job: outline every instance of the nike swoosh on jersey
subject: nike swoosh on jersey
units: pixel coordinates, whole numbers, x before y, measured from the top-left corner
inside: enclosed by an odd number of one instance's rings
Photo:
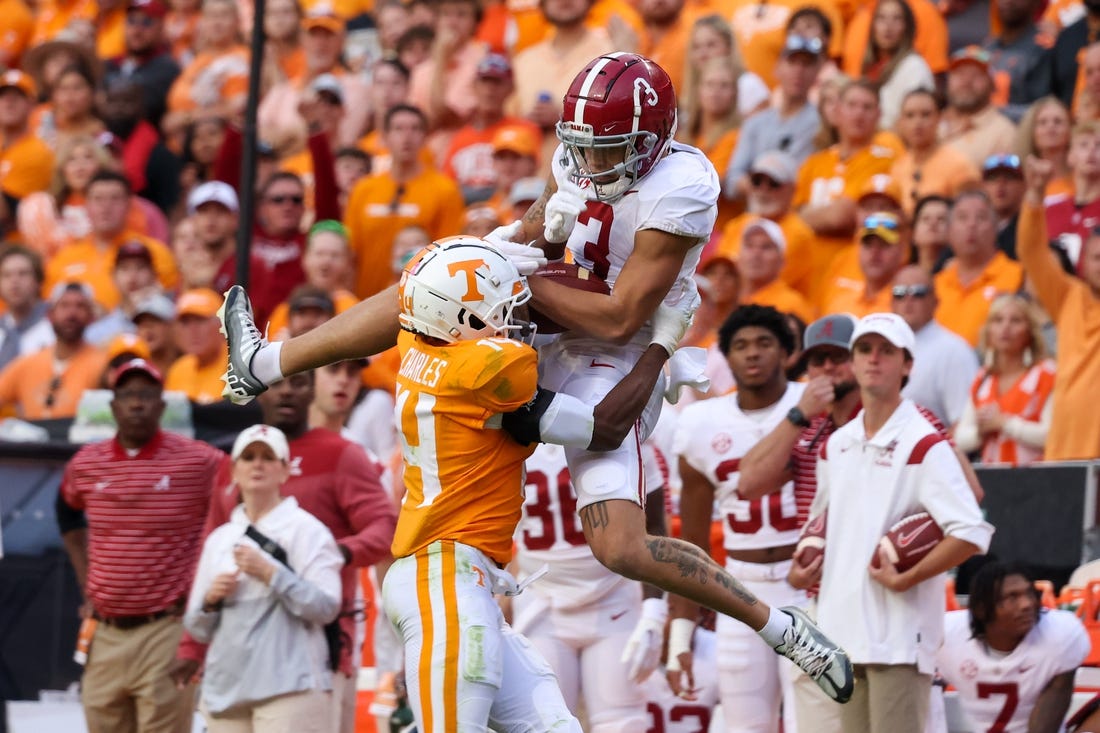
[[[599,367],[610,368],[615,368],[613,364],[599,362],[594,358],[590,362],[590,367],[595,368]]]
[[[625,610],[618,613],[614,614],[610,617],[612,621],[615,621],[624,616],[624,615],[629,611]]]

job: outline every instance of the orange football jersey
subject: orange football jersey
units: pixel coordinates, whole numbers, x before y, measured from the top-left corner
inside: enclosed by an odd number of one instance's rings
[[[402,361],[397,375],[396,406],[402,442],[405,493],[391,550],[396,558],[407,556],[437,540],[454,540],[478,549],[503,566],[511,559],[513,534],[521,514],[524,461],[536,446],[519,444],[499,427],[499,414],[517,409],[534,398],[537,385],[537,355],[532,347],[514,340],[494,338],[437,345],[403,330],[397,339]]]

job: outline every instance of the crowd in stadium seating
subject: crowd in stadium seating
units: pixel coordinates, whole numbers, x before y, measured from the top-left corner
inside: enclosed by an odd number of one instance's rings
[[[636,51],[659,63],[674,80],[679,102],[678,139],[702,149],[723,181],[717,222],[696,274],[704,301],[683,344],[708,348],[709,394],[684,397],[684,403],[730,392],[735,382],[717,340],[719,327],[740,304],[770,305],[788,316],[800,344],[805,325],[835,313],[897,312],[916,334],[915,367],[904,393],[933,412],[975,461],[1013,464],[1100,457],[1100,425],[1091,408],[1100,371],[1100,1],[1087,0],[538,0],[268,0],[262,19],[250,3],[231,0],[0,0],[0,417],[40,420],[74,417],[84,391],[106,387],[109,371],[137,356],[164,374],[164,386],[200,403],[220,401],[227,348],[215,315],[237,272],[237,229],[244,200],[253,201],[249,291],[259,322],[275,340],[303,333],[393,284],[410,256],[432,240],[460,233],[481,235],[515,220],[539,197],[557,144],[554,128],[569,81],[593,57],[618,50]],[[399,462],[389,421],[398,358],[394,350],[375,356],[344,390],[366,395],[355,409],[316,410],[310,424],[339,427],[386,463]],[[240,189],[253,23],[267,35],[260,77],[254,190]],[[798,348],[790,356],[788,376],[803,377]]]

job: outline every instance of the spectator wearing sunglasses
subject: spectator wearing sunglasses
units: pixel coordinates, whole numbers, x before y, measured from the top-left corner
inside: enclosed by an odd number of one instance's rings
[[[1019,291],[1023,283],[1023,270],[1019,264],[1010,259],[996,247],[996,213],[988,196],[979,189],[965,191],[957,198],[951,211],[948,226],[948,242],[954,257],[935,278],[935,289],[939,304],[935,316],[940,323],[966,339],[972,346],[976,346],[980,329],[986,319],[991,301],[998,293]]]
[[[940,127],[940,138],[967,156],[979,168],[990,155],[1015,149],[1016,126],[999,111],[992,101],[994,90],[989,53],[978,46],[969,46],[953,54],[947,76],[947,105]]]
[[[181,72],[180,66],[175,60],[166,44],[164,21],[168,11],[165,3],[160,0],[130,0],[127,9],[124,33],[125,53],[106,62],[104,82],[110,87],[118,80],[134,81],[144,90],[145,119],[156,127],[165,113],[168,90]]]
[[[810,251],[814,246],[815,234],[791,207],[798,167],[794,159],[785,152],[771,151],[762,154],[754,161],[749,171],[749,183],[746,212],[730,221],[723,230],[717,253],[733,261],[737,260],[745,227],[760,218],[766,218],[778,224],[786,241],[785,262],[779,278],[805,298],[810,289],[812,279],[820,275],[813,271]]]
[[[891,304],[889,287],[895,275],[905,262],[905,255],[908,249],[908,232],[897,215],[889,212],[877,212],[865,218],[858,233],[858,262],[860,278],[838,277],[829,285],[824,298],[822,310],[828,313],[849,313],[857,317],[889,310]]]
[[[1018,217],[1025,190],[1019,155],[998,154],[987,158],[982,168],[982,187],[992,203],[997,218],[997,248],[1013,260],[1017,259],[1016,252],[1016,234]]]
[[[898,272],[890,289],[891,309],[905,320],[915,334],[914,362],[908,383],[902,392],[903,396],[929,409],[947,426],[953,426],[959,421],[969,397],[970,388],[979,365],[975,352],[966,341],[934,320],[937,303],[932,277],[927,271],[917,265],[910,265]]]
[[[1077,124],[1072,131],[1068,159],[1074,186],[1074,195],[1055,202],[1046,207],[1047,234],[1057,247],[1065,251],[1071,262],[1080,272],[1083,247],[1091,232],[1100,222],[1100,121],[1090,121]]]

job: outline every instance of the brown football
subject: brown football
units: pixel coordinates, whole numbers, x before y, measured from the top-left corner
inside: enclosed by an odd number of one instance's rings
[[[901,519],[890,528],[879,544],[899,572],[904,572],[915,565],[928,554],[944,537],[943,531],[928,512],[920,512]],[[879,555],[877,551],[872,561],[874,567],[879,567]]]
[[[551,280],[571,288],[603,294],[609,294],[610,290],[606,283],[592,272],[573,263],[553,262],[539,269],[532,275]],[[545,334],[553,334],[563,332],[563,328],[549,318],[538,311],[532,302],[529,306],[530,320],[538,326],[538,333]]]
[[[802,566],[808,566],[825,552],[825,536],[827,520],[827,510],[806,523],[801,530],[800,537],[795,549],[794,555]]]

